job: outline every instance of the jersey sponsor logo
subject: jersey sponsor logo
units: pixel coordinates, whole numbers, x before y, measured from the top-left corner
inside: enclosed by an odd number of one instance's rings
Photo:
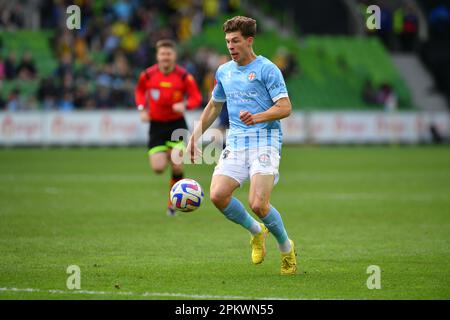
[[[227,94],[228,97],[233,98],[239,98],[252,97],[256,97],[258,96],[258,92],[255,90],[251,90],[249,91],[232,91]]]
[[[151,89],[150,92],[150,94],[153,100],[159,100],[160,94],[160,90],[156,89]]]
[[[164,88],[168,88],[172,87],[172,83],[170,82],[165,81],[161,81],[160,83],[160,87]]]
[[[252,73],[251,71],[248,75],[248,79],[249,81],[253,81],[256,77],[256,73],[252,71]]]

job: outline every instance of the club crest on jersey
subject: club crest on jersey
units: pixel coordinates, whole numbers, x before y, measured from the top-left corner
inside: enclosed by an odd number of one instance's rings
[[[156,89],[151,89],[150,92],[151,96],[153,99],[154,100],[158,100],[160,96],[160,90]]]
[[[248,79],[249,81],[253,81],[256,77],[256,73],[252,71],[252,73],[251,71],[248,75]]]

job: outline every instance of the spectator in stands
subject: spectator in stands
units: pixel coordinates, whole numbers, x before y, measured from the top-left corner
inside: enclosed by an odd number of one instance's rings
[[[97,108],[102,109],[107,109],[111,108],[112,104],[110,93],[108,87],[101,86],[97,88],[95,98],[95,104]]]
[[[40,4],[40,15],[41,17],[45,17],[45,19],[40,19],[41,28],[46,29],[54,29],[59,26],[58,25],[61,17],[62,16],[61,7],[56,5],[55,1],[51,0],[42,0]]]
[[[389,112],[394,111],[397,109],[397,96],[392,86],[388,83],[383,83],[380,87],[377,94],[377,101],[379,104],[384,106],[385,110]]]
[[[362,98],[365,103],[370,104],[375,104],[377,103],[377,99],[376,94],[377,96],[376,90],[371,80],[369,79],[367,79],[364,83],[362,91]]]
[[[383,42],[384,43],[386,47],[391,48],[393,47],[393,23],[392,12],[390,8],[388,7],[387,3],[381,2],[380,3],[381,10],[380,15],[380,23],[381,27],[378,31],[377,29],[377,34]]]
[[[419,15],[416,8],[410,3],[405,1],[369,0],[359,0],[364,19],[367,18],[366,10],[369,5],[378,5],[381,9],[381,30],[367,30],[368,34],[379,36],[385,46],[391,50],[411,51],[416,50],[418,42],[419,26]]]
[[[450,11],[448,7],[446,5],[442,4],[443,5],[439,5],[432,9],[429,15],[428,19],[430,27],[433,33],[438,34],[447,34],[447,36],[450,32]]]
[[[39,106],[39,104],[35,96],[33,95],[31,95],[27,97],[24,104],[25,110],[29,111],[34,110],[38,110]]]
[[[214,0],[204,0],[203,3],[203,10],[204,20],[205,24],[208,24],[216,22],[217,18],[220,8],[221,4],[218,2],[222,2],[224,1]]]
[[[90,95],[86,101],[85,105],[83,106],[83,110],[93,110],[97,108],[95,97],[92,95]]]
[[[139,28],[145,32],[149,35],[155,32],[160,28],[161,28],[163,23],[162,23],[159,12],[156,8],[148,8],[150,9],[143,10],[139,10],[140,24]]]
[[[2,97],[0,94],[0,109],[1,111],[5,110],[6,106],[6,102]]]
[[[112,32],[112,27],[110,26],[108,30],[106,38],[103,45],[103,50],[108,53],[110,53],[114,51],[115,49],[119,47],[120,43],[120,37],[116,34]]]
[[[115,3],[113,7],[114,13],[119,19],[125,22],[127,22],[130,20],[133,13],[133,9],[132,6],[128,0],[120,0]]]
[[[276,55],[273,61],[280,69],[282,73],[284,78],[287,79],[293,74],[298,72],[297,63],[295,57],[288,49],[284,47],[281,47],[277,49]]]
[[[81,82],[95,80],[97,73],[96,66],[95,64],[89,56],[87,56],[85,60],[82,64],[81,63],[75,72],[74,70],[74,76],[76,81]]]
[[[2,56],[0,56],[0,83],[1,85],[1,81],[6,78],[5,64],[4,60]]]
[[[184,68],[196,79],[197,83],[201,82],[198,80],[197,67],[192,59],[191,55],[189,51],[185,51],[181,56],[179,60],[180,61],[179,64]]]
[[[30,52],[25,52],[18,66],[17,67],[17,72],[19,79],[24,80],[31,80],[36,78],[37,72],[36,68],[35,63]]]
[[[417,42],[419,26],[419,20],[418,16],[413,7],[409,6],[405,6],[405,13],[403,17],[403,31],[400,36],[401,48],[404,51],[410,51],[415,50],[417,46]]]
[[[152,33],[147,35],[143,40],[138,47],[131,62],[134,67],[140,69],[145,68],[156,63],[155,59],[156,53],[155,45],[157,41],[156,41],[155,37],[156,33]]]
[[[61,57],[60,62],[55,72],[55,74],[58,78],[63,79],[65,74],[68,73],[73,74],[74,70],[72,55],[71,53],[66,53]]]
[[[193,1],[193,6],[184,1],[106,0],[98,3],[91,1],[78,1],[82,12],[81,30],[68,30],[65,23],[67,6],[72,2],[65,0],[38,0],[41,27],[57,31],[51,44],[58,63],[52,77],[42,80],[35,95],[44,110],[78,108],[98,108],[108,108],[120,105],[124,106],[133,105],[134,78],[132,77],[135,72],[152,64],[155,56],[155,43],[162,38],[178,40],[187,39],[201,31],[206,14],[211,22],[216,18],[219,12],[228,12],[237,5],[240,1],[224,0]],[[208,49],[192,56],[188,54],[183,62],[193,74],[199,83],[203,83],[205,97],[209,94],[219,54],[215,51]],[[11,52],[3,62],[4,76],[7,80],[26,79],[40,79],[38,73],[39,61],[35,64],[26,57],[18,67],[15,52]],[[6,16],[9,24],[16,25],[14,21],[23,19],[23,13],[17,9],[24,5],[8,4],[0,0],[0,25]],[[10,106],[20,105],[21,97],[11,96]],[[95,95],[88,92],[91,87],[96,87]],[[0,81],[2,77],[2,64],[0,60]],[[3,8],[4,3],[9,9],[7,14]],[[143,33],[142,37],[135,30]],[[31,98],[29,103],[34,104]]]
[[[81,109],[86,108],[88,101],[91,97],[89,93],[88,85],[85,83],[81,83],[76,89],[74,97],[74,105],[76,109]]]
[[[121,51],[117,51],[113,58],[114,58],[112,65],[112,71],[115,76],[120,78],[123,79],[132,75],[131,72],[130,66],[125,54]]]
[[[52,110],[56,109],[56,103],[58,94],[58,90],[55,84],[55,79],[52,77],[48,77],[41,80],[37,93],[37,97],[40,102],[41,100],[41,105],[43,110]]]
[[[98,86],[101,86],[106,88],[110,88],[112,85],[113,78],[112,77],[112,68],[110,64],[105,64],[104,66],[103,64],[102,70],[97,77],[96,82]]]
[[[19,1],[13,4],[9,4],[5,1],[6,2],[0,3],[0,28],[3,28],[7,30],[13,30],[24,27],[24,21],[22,4]]]
[[[73,48],[75,55],[76,60],[80,62],[82,62],[86,61],[88,54],[88,49],[85,37],[84,35],[79,34],[75,37],[74,44],[74,48]]]
[[[61,111],[71,111],[75,109],[75,107],[73,101],[73,94],[69,91],[68,91],[63,94],[62,98],[58,103],[58,109]]]
[[[15,52],[10,52],[8,56],[5,60],[4,63],[5,73],[5,77],[7,80],[11,80],[16,78],[17,72],[17,58]]]
[[[20,95],[20,91],[16,88],[10,92],[6,103],[6,107],[7,111],[13,112],[18,111],[23,109],[23,104]]]
[[[74,33],[66,28],[64,28],[60,34],[56,36],[56,42],[54,45],[56,49],[56,52],[58,57],[62,57],[66,55],[72,55],[73,49],[74,51]]]
[[[71,73],[66,73],[64,76],[60,85],[59,92],[63,95],[68,92],[72,93],[73,92],[75,88],[75,84],[73,74]]]

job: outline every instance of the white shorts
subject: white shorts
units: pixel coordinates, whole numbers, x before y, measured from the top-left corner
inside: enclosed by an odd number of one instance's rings
[[[221,153],[219,161],[214,170],[213,176],[216,175],[223,175],[228,176],[234,179],[242,186],[243,182],[255,174],[272,175],[276,176],[275,177],[274,185],[279,181],[279,170],[280,156],[278,150],[273,147],[263,147],[256,149],[248,149],[233,151],[226,147]]]

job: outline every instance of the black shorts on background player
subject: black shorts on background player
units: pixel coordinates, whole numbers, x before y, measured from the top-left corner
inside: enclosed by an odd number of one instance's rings
[[[188,129],[185,119],[183,118],[173,121],[164,122],[154,121],[150,121],[149,136],[148,147],[148,151],[150,155],[155,153],[169,150],[169,149],[183,146],[182,139],[178,140],[172,140],[172,135],[175,130],[180,129]]]

